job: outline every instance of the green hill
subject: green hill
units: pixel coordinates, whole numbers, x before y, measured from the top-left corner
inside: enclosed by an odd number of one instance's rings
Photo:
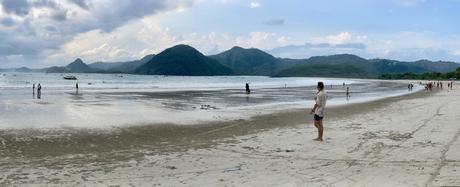
[[[70,73],[70,70],[65,67],[52,66],[54,67],[47,68],[46,73]]]
[[[354,78],[369,77],[370,75],[364,70],[353,66],[342,64],[307,64],[299,66],[280,71],[276,76],[281,77],[333,77]]]
[[[195,49],[187,45],[178,45],[167,49],[155,56],[148,62],[135,70],[135,73],[139,74],[162,75],[206,76],[221,75],[228,75],[233,74],[233,71],[219,63],[215,60],[205,56]]]
[[[94,69],[93,69],[86,64],[79,58],[78,57],[75,61],[67,65],[66,68],[70,70],[70,72],[75,73],[89,73],[98,71]]]
[[[238,75],[261,75],[270,76],[276,74],[280,67],[280,63],[278,59],[267,53],[261,50],[253,48],[246,49],[239,47],[234,47],[229,50],[218,54],[210,56],[212,58],[218,61],[222,64],[230,68]]]
[[[46,73],[94,73],[103,72],[103,70],[97,69],[92,68],[86,64],[79,58],[76,59],[76,60],[64,67],[62,67],[54,66],[46,69]]]
[[[311,76],[334,77],[348,77],[371,78],[377,78],[383,74],[394,73],[421,73],[432,72],[440,69],[440,65],[443,71],[451,71],[460,66],[460,64],[449,62],[435,62],[429,61],[419,62],[421,61],[413,62],[407,62],[384,59],[375,59],[367,60],[358,56],[349,54],[338,54],[340,55],[320,56],[312,57],[303,61],[305,63],[286,69],[279,72],[276,76],[303,76],[307,77]]]
[[[150,61],[155,55],[153,54],[149,54],[151,55],[147,55],[141,59],[122,63],[119,65],[111,68],[107,70],[107,72],[114,73],[133,73],[136,69]]]
[[[151,60],[155,55],[153,54],[152,54],[144,56],[142,59],[137,60],[122,62],[97,62],[89,64],[87,65],[94,69],[98,69],[102,70],[106,73],[133,73],[137,68]]]

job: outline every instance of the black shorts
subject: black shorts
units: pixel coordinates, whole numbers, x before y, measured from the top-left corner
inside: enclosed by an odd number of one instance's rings
[[[323,120],[323,117],[319,116],[316,114],[314,115],[314,119],[315,121],[319,121]]]

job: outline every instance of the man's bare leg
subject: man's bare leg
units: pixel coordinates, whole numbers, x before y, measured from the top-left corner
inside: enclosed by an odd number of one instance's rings
[[[323,141],[322,137],[323,133],[323,128],[322,121],[316,121],[315,119],[314,124],[315,126],[318,130],[318,137],[315,139],[313,140],[318,141]]]

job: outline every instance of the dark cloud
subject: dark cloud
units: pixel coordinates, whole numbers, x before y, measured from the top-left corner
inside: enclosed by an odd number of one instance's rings
[[[271,19],[273,20],[269,20],[265,22],[264,23],[264,24],[271,25],[281,25],[285,24],[285,20],[283,19]]]
[[[28,14],[31,8],[36,7],[47,7],[55,9],[59,8],[56,2],[51,0],[40,0],[36,1],[18,0],[0,0],[0,2],[2,6],[2,8],[6,13],[19,15],[20,16],[24,16]]]
[[[10,17],[6,17],[2,19],[1,19],[0,23],[5,26],[10,27],[15,25],[15,21],[11,18]]]
[[[10,13],[23,16],[28,14],[30,9],[29,3],[25,0],[1,0],[0,2],[2,6],[2,8],[6,13]]]
[[[47,26],[46,25],[45,30],[46,30],[50,32],[57,32],[58,31],[56,27],[54,26],[49,26],[51,25]]]
[[[50,50],[58,50],[62,45],[71,40],[78,34],[94,30],[100,30],[104,32],[110,32],[132,20],[141,18],[164,11],[173,10],[179,7],[189,7],[197,0],[137,0],[115,1],[80,0],[0,0],[4,15],[0,20],[0,25],[10,28],[5,30],[0,27],[0,60],[4,63],[14,63],[8,62],[9,56],[21,56],[25,63],[32,63],[44,59],[43,55],[47,54]],[[84,16],[80,15],[81,10],[70,11],[72,3],[80,7],[85,11]],[[30,10],[44,8],[42,13],[38,16],[30,14]],[[20,19],[11,19],[13,15],[22,17]]]
[[[46,7],[54,9],[58,9],[59,8],[58,4],[54,1],[50,0],[41,0],[37,1],[33,1],[30,3],[29,3],[31,7]]]
[[[89,2],[86,0],[69,0],[69,2],[70,2],[77,5],[81,8],[85,9],[89,9]]]
[[[56,21],[65,21],[67,18],[67,10],[58,10],[60,11],[56,11],[51,15],[51,19],[55,20]]]
[[[97,27],[107,32],[108,32],[120,26],[121,24],[133,19],[142,17],[146,15],[153,14],[163,10],[173,8],[169,6],[171,5],[169,1],[163,0],[148,1],[142,0],[130,0],[132,1],[127,1],[120,5],[114,4],[111,9],[104,7],[94,7],[95,9],[91,11],[99,11],[95,15],[97,20],[96,21]]]

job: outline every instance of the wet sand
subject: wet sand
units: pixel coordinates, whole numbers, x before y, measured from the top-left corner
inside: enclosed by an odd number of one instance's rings
[[[214,144],[217,140],[250,134],[281,127],[288,127],[303,124],[310,124],[312,116],[308,114],[310,106],[305,106],[305,109],[293,109],[288,111],[257,115],[248,119],[242,119],[223,122],[211,122],[203,124],[193,125],[161,124],[151,124],[105,129],[68,128],[50,129],[22,129],[0,130],[0,137],[5,149],[0,154],[1,157],[14,157],[19,155],[29,157],[58,156],[62,155],[111,151],[115,149],[131,149],[152,148],[160,153],[172,151],[182,151],[192,148],[197,148],[208,147]],[[427,97],[428,95],[422,91],[414,94],[387,98],[375,101],[338,106],[327,109],[328,120],[334,120],[348,116],[357,113],[362,113],[401,100],[414,98]]]
[[[255,116],[248,120],[238,120],[189,126],[167,124],[117,128],[110,130],[74,129],[62,129],[55,132],[32,130],[8,130],[0,131],[0,143],[1,151],[0,168],[3,174],[0,180],[0,185],[84,185],[95,186],[120,185],[151,186],[155,185],[168,186],[186,185],[197,186],[213,186],[236,185],[241,186],[292,185],[298,186],[303,184],[342,186],[386,186],[391,184],[406,186],[460,184],[459,175],[451,172],[459,167],[459,150],[450,151],[450,147],[458,144],[458,112],[458,90],[448,93],[444,90],[436,93],[421,92],[364,103],[329,108],[327,112],[325,142],[321,143],[311,141],[316,134],[307,107],[303,110],[292,110],[266,115]],[[394,179],[394,183],[386,183],[384,176]],[[442,124],[448,129],[436,129]],[[440,118],[444,124],[439,123]]]

